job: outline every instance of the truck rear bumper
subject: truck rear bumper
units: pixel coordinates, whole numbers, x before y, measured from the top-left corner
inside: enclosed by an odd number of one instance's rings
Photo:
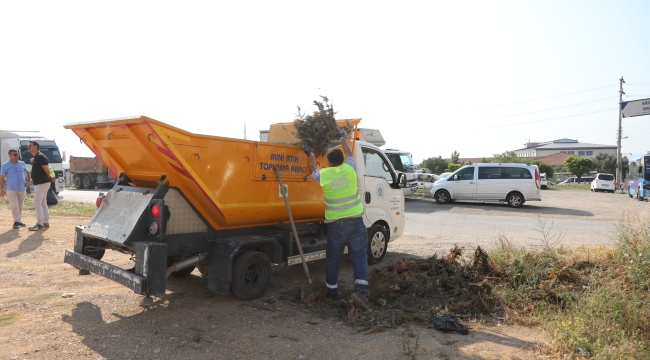
[[[64,262],[70,264],[76,268],[86,270],[114,281],[131,289],[138,294],[144,294],[146,289],[146,281],[145,277],[140,276],[111,264],[95,259],[91,257],[68,250],[66,250]]]

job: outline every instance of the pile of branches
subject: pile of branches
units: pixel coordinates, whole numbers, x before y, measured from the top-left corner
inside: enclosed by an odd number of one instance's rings
[[[486,280],[486,276],[494,272],[493,266],[489,263],[488,256],[479,246],[470,262],[466,262],[462,254],[464,248],[456,246],[445,256],[441,257],[436,256],[426,259],[403,259],[390,263],[384,267],[375,269],[371,272],[369,297],[374,311],[370,313],[354,309],[347,299],[334,302],[320,302],[313,307],[315,314],[325,317],[337,317],[347,320],[349,323],[369,329],[388,328],[394,327],[410,322],[423,324],[427,326],[432,325],[435,315],[456,314],[463,317],[470,317],[493,311],[496,304],[496,299],[491,290],[491,286]],[[323,291],[322,300],[327,295]],[[350,292],[354,289],[343,289]]]
[[[309,146],[317,157],[326,154],[329,147],[334,143],[338,143],[341,137],[341,130],[345,131],[346,135],[350,133],[352,126],[348,123],[341,128],[338,127],[334,117],[335,113],[333,107],[326,96],[321,96],[321,101],[315,101],[313,102],[317,109],[310,115],[302,114],[299,106],[298,111],[297,119],[294,123],[296,131],[294,134],[301,140],[301,145],[305,145]]]

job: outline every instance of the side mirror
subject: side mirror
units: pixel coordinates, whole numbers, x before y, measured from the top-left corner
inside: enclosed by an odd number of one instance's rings
[[[65,162],[66,160],[66,153],[64,150],[62,153],[62,161]]]
[[[404,188],[408,186],[406,178],[406,174],[404,173],[399,173],[398,176],[398,183],[400,188]]]
[[[643,169],[642,170],[642,166],[639,166],[638,169],[638,173],[642,173]]]
[[[458,181],[458,175],[454,175],[453,179],[456,181],[457,179]]]

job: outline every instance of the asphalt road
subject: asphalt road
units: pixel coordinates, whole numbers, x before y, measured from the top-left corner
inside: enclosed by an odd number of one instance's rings
[[[94,189],[90,190],[82,189],[67,188],[64,190],[59,192],[58,199],[77,202],[81,202],[92,203],[94,204],[100,192],[106,193],[109,189]]]
[[[632,199],[622,194],[597,193],[575,190],[544,190],[543,200],[538,202],[526,202],[521,208],[513,209],[503,203],[460,202],[442,205],[428,198],[417,199],[411,198],[406,200],[406,225],[404,236],[390,243],[388,254],[410,254],[418,256],[430,256],[434,253],[446,252],[455,245],[464,246],[470,250],[479,246],[489,248],[496,245],[498,237],[505,238],[515,246],[540,247],[550,244],[560,244],[573,247],[582,245],[593,246],[614,244],[617,226],[625,213],[633,213],[637,211],[646,211],[650,204]]]

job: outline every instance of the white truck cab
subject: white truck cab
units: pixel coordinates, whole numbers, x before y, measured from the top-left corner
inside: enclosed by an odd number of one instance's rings
[[[399,173],[405,173],[408,185],[407,187],[402,188],[404,195],[411,195],[417,191],[418,183],[418,174],[416,171],[415,165],[410,152],[406,151],[402,151],[395,149],[385,149],[383,151],[389,159],[395,169]]]

